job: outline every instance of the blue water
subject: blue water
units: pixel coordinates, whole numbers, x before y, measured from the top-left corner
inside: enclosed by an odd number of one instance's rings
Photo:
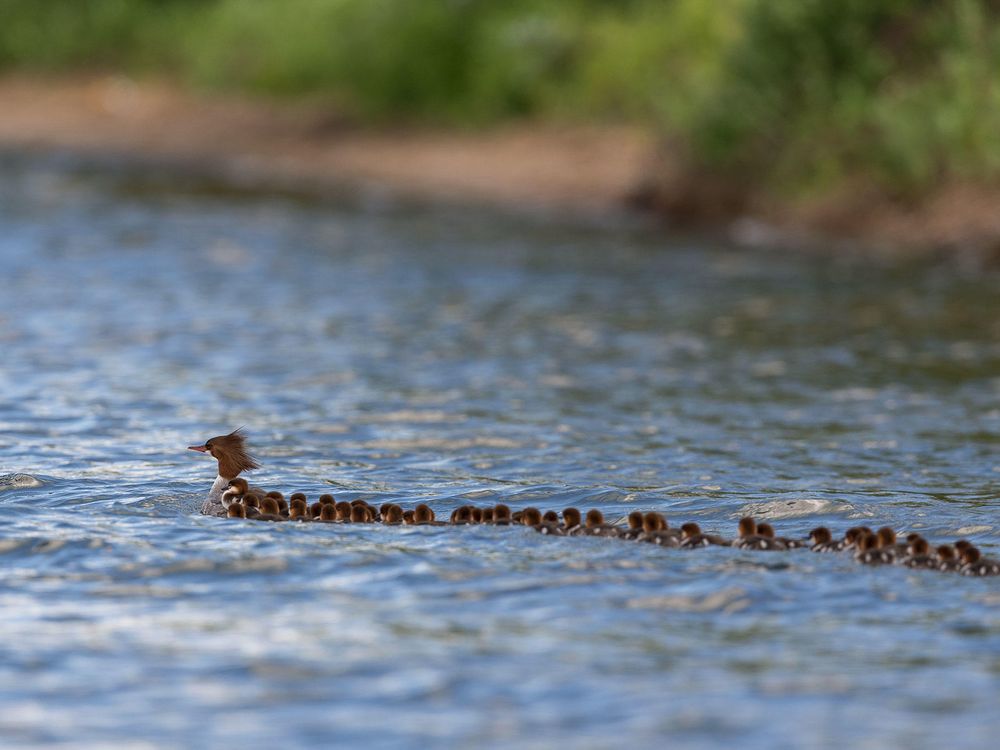
[[[1000,549],[1000,269],[972,258],[737,248],[634,228],[576,228],[476,211],[225,193],[190,184],[173,187],[17,160],[0,167],[0,745],[90,747],[636,747],[993,747],[1000,730],[1000,581],[895,568],[863,569],[845,556],[710,550],[684,552],[601,538],[548,539],[521,528],[396,528],[249,523],[202,517],[196,512],[214,476],[214,462],[183,447],[244,424],[264,465],[254,480],[267,487],[372,501],[429,502],[444,516],[461,503],[598,507],[614,519],[638,507],[729,534],[744,513],[771,518],[781,534],[802,535],[815,525],[889,524],[943,541],[965,536],[996,557]]]

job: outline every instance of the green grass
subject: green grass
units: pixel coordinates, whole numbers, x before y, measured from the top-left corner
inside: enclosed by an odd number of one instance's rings
[[[996,182],[1000,169],[1000,5],[994,0],[509,0],[27,0],[0,0],[0,67],[43,71],[102,70],[170,77],[195,87],[285,97],[320,97],[358,118],[378,123],[420,122],[472,128],[519,117],[640,124],[659,132],[684,154],[691,166],[757,189],[793,194],[833,189],[860,174],[904,195],[921,194],[945,179]]]

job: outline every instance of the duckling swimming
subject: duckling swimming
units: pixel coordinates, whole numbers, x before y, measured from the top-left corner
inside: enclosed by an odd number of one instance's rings
[[[962,564],[960,569],[961,575],[972,576],[993,576],[1000,575],[1000,564],[994,561],[983,559],[978,548],[971,545],[962,550],[960,559]]]
[[[832,552],[839,551],[841,547],[840,543],[833,541],[831,531],[827,528],[822,526],[813,529],[810,533],[809,537],[811,544],[810,549],[815,552]]]
[[[954,547],[946,544],[938,546],[935,550],[937,561],[937,569],[943,572],[957,572],[960,568],[962,563],[959,560]]]
[[[583,535],[611,537],[618,537],[619,533],[618,529],[605,523],[603,515],[601,511],[597,509],[589,509],[586,515],[585,525],[582,531]]]
[[[689,522],[682,525],[681,530],[682,535],[681,548],[690,548],[703,547],[712,545],[729,546],[732,544],[718,535],[703,533],[697,523]]]
[[[563,530],[566,535],[575,535],[581,533],[582,529],[582,517],[580,511],[574,507],[569,507],[563,510]]]
[[[227,518],[235,518],[246,519],[246,508],[241,503],[233,502],[228,505],[227,510]]]
[[[669,524],[663,515],[657,512],[648,512],[643,517],[643,532],[637,537],[638,541],[655,544],[661,546],[675,548],[680,547],[682,542],[682,532],[669,528]]]

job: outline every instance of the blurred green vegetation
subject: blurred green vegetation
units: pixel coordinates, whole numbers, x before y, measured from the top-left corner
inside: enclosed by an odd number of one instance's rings
[[[322,97],[356,117],[375,122],[417,122],[476,127],[515,117],[642,124],[664,135],[693,168],[741,180],[748,186],[776,191],[826,190],[862,175],[902,194],[919,193],[946,179],[995,181],[1000,174],[1000,0],[503,0],[0,0],[0,67],[36,70],[113,70],[135,75],[167,76],[190,85],[279,96]]]

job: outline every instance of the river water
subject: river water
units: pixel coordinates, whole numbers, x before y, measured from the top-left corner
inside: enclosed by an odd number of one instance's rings
[[[244,424],[263,465],[254,481],[279,490],[430,504],[444,516],[461,503],[598,507],[611,518],[648,508],[731,535],[743,513],[771,518],[781,534],[804,535],[812,526],[890,525],[943,541],[967,536],[995,557],[1000,549],[1000,269],[965,259],[738,248],[635,228],[574,227],[444,207],[407,207],[369,198],[313,201],[160,185],[19,160],[0,166],[0,738],[3,747],[539,747],[696,747],[732,743],[748,747],[993,747],[1000,725],[1000,580],[856,565],[847,555],[672,550],[600,538],[552,539],[518,528],[394,528],[237,522],[198,515],[215,463],[183,448]]]

